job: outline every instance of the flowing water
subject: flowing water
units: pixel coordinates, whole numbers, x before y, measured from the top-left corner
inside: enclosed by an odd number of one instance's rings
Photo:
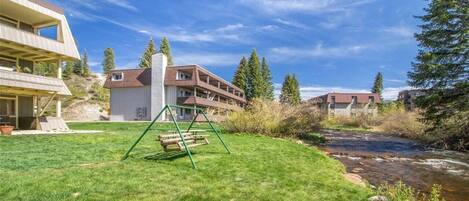
[[[400,180],[407,184],[424,193],[430,192],[432,184],[440,184],[442,187],[442,195],[448,201],[460,201],[469,200],[469,154],[459,152],[435,150],[426,148],[414,141],[398,137],[381,135],[325,130],[321,134],[326,137],[329,141],[320,147],[330,155],[341,161],[346,167],[348,172],[357,173],[365,179],[372,185],[377,186],[386,182],[392,184]]]

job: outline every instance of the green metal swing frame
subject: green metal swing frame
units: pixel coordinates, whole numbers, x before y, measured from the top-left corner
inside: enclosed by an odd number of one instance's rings
[[[165,105],[164,107],[146,128],[122,158],[121,160],[126,160],[131,152],[146,134],[151,130],[156,130],[151,128],[154,124],[165,111],[168,110],[172,121],[175,126],[177,132],[182,141],[185,148],[185,151],[188,155],[190,159],[193,169],[198,169],[193,158],[191,152],[189,148],[186,144],[186,142],[182,134],[181,129],[176,119],[173,114],[172,109],[174,108],[178,108],[195,110],[196,114],[185,132],[189,132],[198,116],[202,114],[212,130],[218,138],[224,147],[228,154],[231,154],[231,152],[221,137],[219,132],[208,118],[205,112],[202,108],[195,107],[191,107],[176,105]]]

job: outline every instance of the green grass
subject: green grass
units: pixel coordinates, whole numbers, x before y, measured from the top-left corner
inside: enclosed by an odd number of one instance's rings
[[[228,134],[222,135],[233,153],[228,155],[214,135],[210,137],[211,145],[195,147],[193,156],[198,166],[198,170],[192,170],[188,156],[182,156],[166,159],[158,142],[155,142],[155,133],[146,136],[126,161],[119,161],[122,156],[144,128],[147,123],[71,123],[70,128],[75,129],[104,130],[104,133],[94,134],[51,135],[0,137],[0,200],[187,200],[365,200],[373,193],[370,189],[359,187],[347,182],[341,175],[344,171],[344,166],[337,161],[327,157],[317,149],[296,144],[293,140],[275,139],[263,136],[244,134]],[[162,130],[170,128],[170,124],[161,124]],[[207,128],[207,125],[198,125],[199,128]]]

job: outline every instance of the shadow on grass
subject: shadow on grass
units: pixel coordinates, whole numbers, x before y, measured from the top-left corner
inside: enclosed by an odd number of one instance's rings
[[[148,155],[144,157],[143,158],[147,160],[152,160],[156,161],[163,160],[173,160],[187,156],[187,153],[184,151],[180,151],[182,152],[167,152],[157,153],[152,155]],[[195,155],[196,153],[191,151],[192,155]]]

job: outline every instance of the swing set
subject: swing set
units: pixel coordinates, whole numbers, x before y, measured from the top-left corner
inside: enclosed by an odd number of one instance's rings
[[[176,151],[185,151],[189,157],[193,168],[198,169],[194,161],[191,153],[190,148],[202,145],[208,145],[209,142],[206,135],[202,135],[198,134],[203,130],[191,130],[192,127],[200,113],[202,114],[205,120],[209,125],[212,131],[213,131],[229,154],[231,153],[227,146],[221,137],[219,132],[213,125],[202,108],[194,107],[189,107],[177,105],[166,105],[151,122],[135,142],[125,154],[122,158],[122,160],[126,160],[130,153],[141,140],[150,130],[158,130],[152,127],[159,117],[164,114],[165,111],[168,111],[171,117],[171,119],[176,129],[172,134],[159,135],[159,140],[162,147],[165,152]],[[182,131],[172,111],[175,108],[188,109],[195,110],[196,114],[192,120],[189,126],[185,132]]]

